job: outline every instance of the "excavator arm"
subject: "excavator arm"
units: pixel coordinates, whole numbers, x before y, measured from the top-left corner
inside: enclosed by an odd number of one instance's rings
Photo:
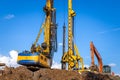
[[[94,66],[95,66],[94,55],[97,57],[98,63],[98,70],[101,74],[103,70],[103,64],[102,59],[99,53],[95,47],[93,43],[94,42],[90,42],[90,46],[91,54],[91,67]]]

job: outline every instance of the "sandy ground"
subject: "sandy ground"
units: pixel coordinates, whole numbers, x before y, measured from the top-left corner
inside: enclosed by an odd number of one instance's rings
[[[26,67],[21,66],[17,68],[5,68],[5,69],[4,71],[0,71],[1,75],[0,76],[0,80],[120,80],[120,77],[116,76],[112,76],[104,74],[95,73],[89,72],[85,72],[81,73],[81,74],[75,71],[60,70],[58,69],[46,69],[42,68],[39,70],[35,72],[33,72],[27,69]]]

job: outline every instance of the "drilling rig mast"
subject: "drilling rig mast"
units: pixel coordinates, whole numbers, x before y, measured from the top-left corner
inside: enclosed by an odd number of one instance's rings
[[[66,27],[64,22],[63,31],[63,56],[65,52],[65,46],[66,42],[65,44],[66,32]],[[66,63],[64,62],[62,62],[62,64],[61,68],[65,70],[66,68]]]
[[[76,70],[80,71],[80,65],[79,67],[80,63],[82,66],[82,70],[84,70],[84,65],[82,57],[80,56],[76,45],[74,43],[74,35],[73,37],[74,31],[73,32],[74,28],[74,24],[73,26],[74,22],[74,19],[73,19],[76,14],[73,10],[72,7],[72,0],[68,0],[68,51],[65,53],[64,54],[62,57],[62,63],[68,63],[68,70]],[[75,48],[75,52],[74,50]]]

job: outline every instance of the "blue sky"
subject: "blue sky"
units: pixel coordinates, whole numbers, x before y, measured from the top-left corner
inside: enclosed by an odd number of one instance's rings
[[[120,63],[119,65],[120,57],[120,36],[120,4],[119,6],[120,2],[119,0],[73,0],[73,8],[77,15],[76,14],[75,21],[75,42],[77,45],[79,49],[79,51],[84,60],[84,64],[90,65],[91,60],[90,57],[90,50],[89,45],[92,40],[96,47],[100,54],[101,54],[104,65],[108,64],[112,65],[112,71],[116,73],[120,74]],[[0,55],[3,55],[8,56],[9,51],[12,50],[22,51],[26,49],[27,50],[29,50],[37,35],[40,27],[43,21],[44,21],[44,17],[45,15],[43,11],[43,7],[45,4],[46,0],[1,0],[0,3]],[[56,10],[57,8],[57,14],[58,34],[58,43],[62,43],[62,38],[61,40],[62,34],[62,27],[65,19],[65,21],[67,27],[67,0],[54,0],[55,5],[54,3]],[[58,51],[54,56],[54,61],[60,63],[62,52],[62,46],[58,44]],[[41,43],[43,39],[41,35],[39,43]],[[64,17],[65,14],[65,18]]]

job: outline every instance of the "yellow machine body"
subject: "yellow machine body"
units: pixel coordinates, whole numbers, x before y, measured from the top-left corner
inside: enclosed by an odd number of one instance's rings
[[[42,54],[38,53],[33,53],[35,54],[30,53],[32,54],[28,53],[30,54],[20,53],[18,57],[17,62],[22,65],[30,66],[34,66],[32,65],[37,66],[43,67],[50,68],[50,64],[51,64],[49,59],[41,53]]]

